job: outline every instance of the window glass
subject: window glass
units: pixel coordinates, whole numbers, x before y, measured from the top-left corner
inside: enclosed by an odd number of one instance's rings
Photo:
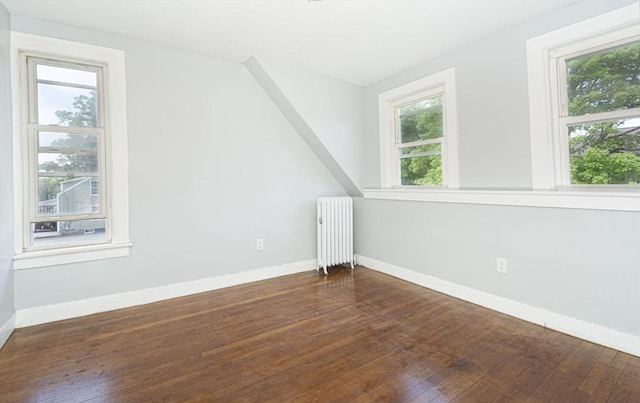
[[[566,60],[566,76],[568,97],[568,116],[576,116],[588,114],[640,107],[640,71],[639,67],[640,55],[640,42],[636,41],[631,43],[591,53]]]
[[[38,84],[38,123],[45,125],[54,125],[88,127],[97,127],[96,92],[97,91],[79,88],[45,84]]]
[[[398,107],[398,114],[400,122],[400,142],[405,143],[423,140],[438,138],[443,136],[442,113],[442,95],[429,98],[404,106]]]
[[[442,93],[434,96],[429,96],[414,102],[396,107],[396,112],[399,122],[399,132],[397,136],[399,140],[398,153],[400,172],[400,184],[412,186],[439,186],[443,185],[442,164],[442,140],[444,136],[443,125],[443,98]],[[402,144],[411,144],[406,147]]]
[[[38,214],[47,215],[57,215],[91,213],[91,204],[95,204],[89,196],[93,196],[94,187],[91,183],[98,178],[98,164],[99,160],[98,143],[98,134],[78,134],[54,132],[38,132],[38,193]]]
[[[86,127],[98,127],[97,101],[96,97],[97,87],[97,72],[40,64],[36,64],[37,102],[38,123],[45,125],[56,125]]]
[[[106,231],[106,219],[86,219],[84,220],[56,221],[37,222],[31,224],[31,246],[43,247],[50,247],[63,246],[70,243],[103,242],[107,240]]]
[[[401,185],[407,185],[430,186],[442,186],[442,168],[441,143],[435,143],[403,148],[400,161],[401,171]]]
[[[640,117],[636,108],[640,108],[640,70],[637,65],[640,58],[640,41],[634,41],[574,57],[568,56],[564,58],[566,87],[567,111],[560,119],[561,128],[566,131],[566,140],[568,144],[569,183],[584,185],[636,185],[640,183]],[[628,111],[629,115],[623,116]]]
[[[61,83],[65,83],[95,87],[97,86],[97,77],[95,72],[56,66],[51,66],[43,64],[37,64],[37,74],[38,80],[47,81],[53,81]]]
[[[568,127],[571,175],[571,183],[576,184],[640,184],[640,116],[629,119],[617,119],[599,122],[572,125]]]

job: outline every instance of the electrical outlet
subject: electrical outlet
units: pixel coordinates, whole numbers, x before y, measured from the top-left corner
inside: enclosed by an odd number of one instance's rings
[[[258,250],[259,251],[264,249],[264,240],[261,238],[260,238],[256,240],[256,250]]]
[[[499,258],[498,256],[497,261],[497,272],[501,273],[506,274],[508,273],[507,260],[506,258]]]

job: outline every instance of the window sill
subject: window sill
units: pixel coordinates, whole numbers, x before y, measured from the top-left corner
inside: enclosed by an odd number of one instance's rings
[[[14,270],[18,270],[82,262],[128,256],[130,247],[133,246],[133,242],[123,242],[121,243],[114,243],[74,247],[61,249],[26,252],[14,256]]]
[[[364,189],[364,198],[375,199],[412,201],[494,205],[581,209],[600,210],[627,211],[640,212],[640,192],[607,192],[585,191],[506,191],[472,190],[418,189],[406,188],[388,188],[384,189]]]

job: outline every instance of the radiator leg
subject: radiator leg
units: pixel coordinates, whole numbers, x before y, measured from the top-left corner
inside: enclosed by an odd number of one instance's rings
[[[328,274],[327,266],[325,266],[323,267],[324,273],[325,275],[329,275]]]

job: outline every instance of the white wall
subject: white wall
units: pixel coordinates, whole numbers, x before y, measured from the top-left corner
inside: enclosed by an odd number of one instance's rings
[[[15,271],[16,308],[21,309],[78,300],[240,272],[252,269],[315,259],[315,200],[319,194],[343,194],[343,190],[291,127],[242,65],[122,37],[13,16],[12,30],[124,49],[126,55],[131,235],[134,244],[129,257],[85,263]],[[264,238],[265,250],[256,252],[256,238]]]
[[[13,275],[12,265],[13,251],[13,210],[12,187],[12,135],[11,112],[10,71],[10,15],[4,6],[0,3],[0,348],[12,330],[13,325],[11,319],[15,313],[14,304]]]
[[[18,271],[15,278],[16,306],[21,309],[140,289],[314,258],[314,202],[316,195],[343,191],[240,65],[125,38],[17,17],[11,21],[14,30],[115,47],[126,50],[130,147],[131,231],[135,244],[130,257],[96,262]],[[499,296],[634,335],[640,335],[640,318],[637,313],[640,300],[640,217],[638,213],[389,201],[357,199],[355,204],[356,250],[359,254]],[[463,48],[392,77],[365,89],[365,156],[360,170],[364,187],[379,187],[377,93],[450,67],[456,67],[460,121],[461,185],[468,188],[530,188],[531,182],[525,42],[530,37],[632,2],[614,0],[607,2],[583,2]],[[304,98],[306,91],[288,87],[287,92],[309,121],[319,128],[328,123],[317,111],[325,106]],[[495,273],[495,257],[508,258],[510,274],[506,276]],[[283,89],[306,75],[296,71],[296,80],[278,80]],[[264,237],[266,250],[255,252],[256,237]],[[322,81],[312,78],[308,88]]]
[[[362,172],[364,157],[364,88],[359,86],[330,77],[306,71],[260,58],[260,63],[329,151],[355,184],[362,190]]]
[[[356,249],[359,254],[434,277],[580,320],[623,332],[640,336],[640,247],[640,213],[620,212],[442,203],[404,202],[356,199]],[[496,271],[496,257],[507,258],[509,274],[505,275]]]
[[[635,2],[631,0],[612,0],[608,1],[583,1],[512,29],[478,41],[365,88],[366,116],[366,152],[364,187],[376,187],[380,185],[377,97],[379,93],[451,67],[456,68],[456,78],[459,124],[460,188],[479,189],[501,188],[524,189],[531,188],[531,168],[526,57],[526,40],[535,36]]]
[[[451,282],[636,336],[640,336],[640,213],[624,212],[392,201],[361,199],[356,202],[356,251],[365,256]],[[460,179],[462,188],[531,188],[526,51],[526,39],[630,3],[614,0],[607,2],[581,2],[523,25],[479,41],[366,88],[367,125],[366,186],[379,187],[377,98],[379,93],[449,67],[455,67],[457,76],[460,154]],[[507,276],[496,273],[496,257],[508,258],[509,272]]]

